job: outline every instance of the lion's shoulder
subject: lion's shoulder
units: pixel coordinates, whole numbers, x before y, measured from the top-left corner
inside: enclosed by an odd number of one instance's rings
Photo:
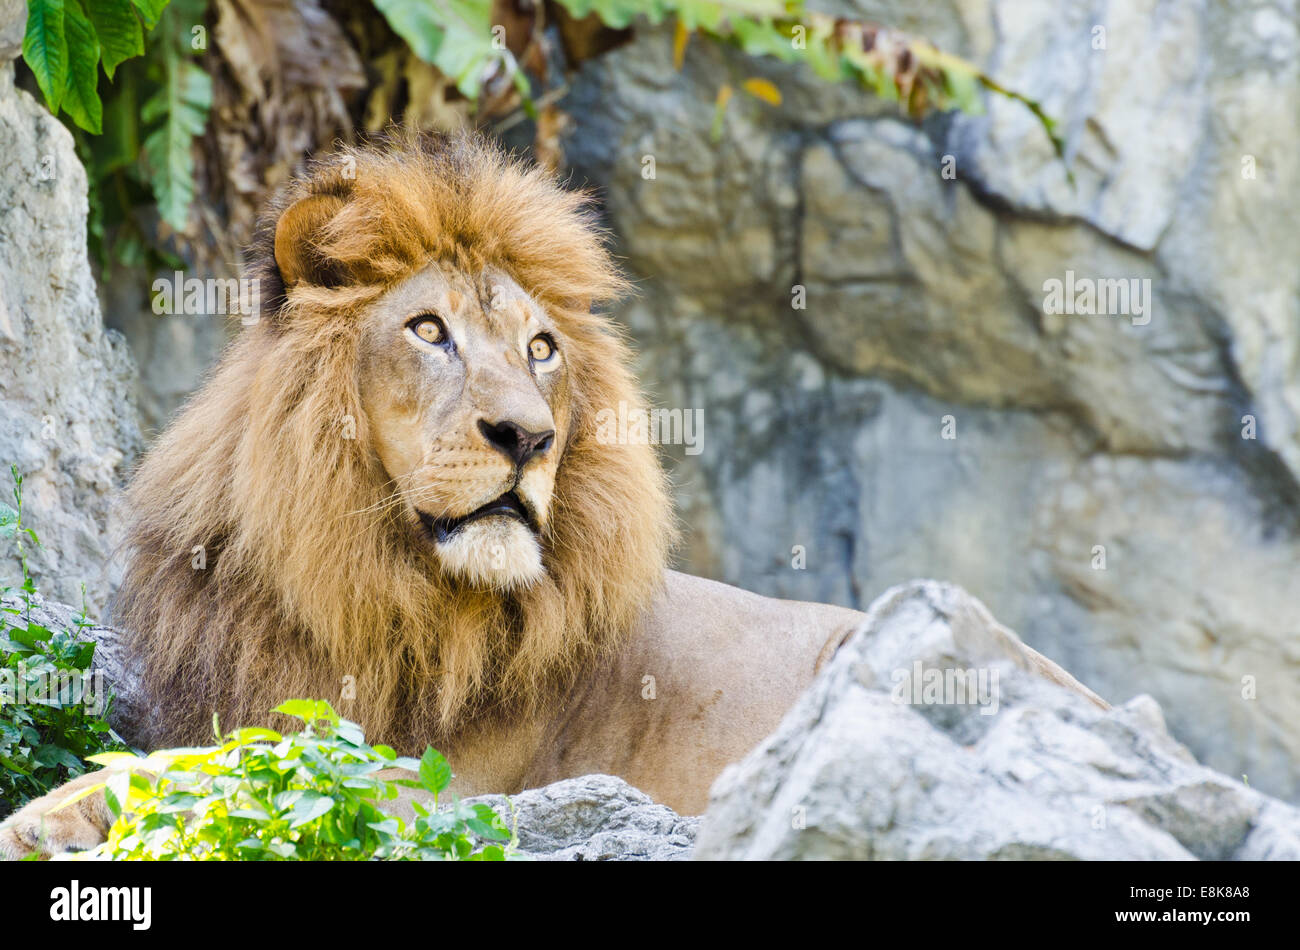
[[[616,774],[684,813],[699,813],[705,805],[709,783],[726,764],[737,760],[772,730],[814,677],[822,661],[865,617],[858,611],[829,605],[772,599],[716,582],[670,571],[619,651],[577,688],[554,740],[545,745],[529,776],[529,784],[545,783],[553,777],[599,771]]]

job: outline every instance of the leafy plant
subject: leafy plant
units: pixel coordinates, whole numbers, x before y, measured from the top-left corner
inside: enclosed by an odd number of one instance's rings
[[[105,271],[113,263],[140,268],[182,268],[179,254],[199,247],[192,210],[202,177],[196,167],[195,141],[209,129],[214,94],[212,72],[219,72],[221,56],[197,59],[206,48],[210,0],[29,0],[23,56],[50,110],[64,115],[90,177],[89,244]],[[694,35],[733,46],[750,55],[801,63],[828,82],[851,81],[916,117],[935,110],[982,110],[982,89],[1020,101],[1038,117],[1060,155],[1064,146],[1052,120],[1034,100],[1006,88],[968,62],[894,30],[806,10],[804,0],[556,0],[509,14],[517,24],[533,18],[528,49],[512,51],[492,0],[373,0],[373,6],[412,53],[447,79],[482,120],[498,108],[550,115],[558,89],[534,99],[533,81],[524,67],[544,70],[546,39],[539,24],[559,10],[574,18],[594,17],[609,28],[624,29],[638,23],[675,22],[674,56],[679,69]],[[737,90],[774,106],[782,102],[781,90],[769,79],[739,76],[716,92],[713,137],[722,137],[726,110]],[[221,160],[209,159],[206,185],[219,207],[217,179],[231,172]],[[101,68],[110,85],[99,83]]]
[[[166,0],[28,0],[28,15],[23,44],[23,56],[31,70],[51,112],[56,113],[62,108],[80,128],[98,135],[102,130],[102,103],[97,89],[100,64],[111,81],[118,65],[124,61],[144,54],[144,32],[155,27]]]
[[[389,746],[367,746],[359,725],[340,718],[326,701],[290,700],[273,711],[302,720],[302,730],[286,735],[264,728],[244,728],[227,735],[221,745],[208,748],[167,750],[142,757],[123,752],[98,755],[92,760],[109,768],[107,780],[83,791],[84,796],[102,789],[116,818],[105,843],[86,856],[128,860],[503,860],[513,855],[515,840],[490,806],[459,803],[440,809],[437,802],[453,777],[446,759],[430,747],[419,760],[400,757]],[[433,797],[432,809],[413,800],[414,822],[383,813],[380,803],[397,799],[401,787],[417,788]],[[416,771],[419,780],[385,779],[376,773],[393,767]]]
[[[40,545],[35,531],[23,523],[22,479],[14,465],[14,507],[0,503],[0,536],[14,540],[22,567],[23,581],[16,606],[10,601],[0,607],[0,817],[88,770],[84,760],[102,752],[125,747],[106,721],[110,697],[88,689],[95,646],[79,634],[89,623],[83,615],[71,629],[51,629],[31,619],[36,587],[27,565],[26,544]],[[12,588],[0,588],[0,594],[9,594]]]
[[[594,14],[605,26],[623,30],[642,18],[652,25],[675,19],[674,59],[679,69],[691,34],[698,34],[742,49],[746,54],[802,63],[827,82],[852,81],[885,100],[897,102],[908,115],[921,116],[932,110],[981,112],[980,88],[1020,101],[1038,117],[1059,155],[1064,147],[1053,121],[1036,101],[1001,85],[972,64],[922,41],[875,25],[806,10],[803,0],[555,0],[569,15],[580,19]],[[419,57],[455,80],[458,90],[473,102],[487,81],[504,74],[523,94],[526,109],[530,107],[530,82],[512,54],[493,32],[493,0],[450,0],[432,5],[422,0],[375,0],[375,5]],[[751,78],[741,83],[742,90],[770,104],[780,104],[780,91],[769,80]],[[717,98],[719,115],[731,98],[732,90],[724,86]]]
[[[88,169],[91,190],[88,229],[92,253],[103,264],[181,266],[178,258],[167,249],[141,214],[152,208],[173,232],[186,231],[196,188],[193,141],[205,131],[212,100],[212,78],[196,63],[194,54],[206,48],[205,18],[208,0],[30,0],[22,55],[51,112],[62,115],[76,139],[79,156]],[[100,96],[99,67],[111,83]]]

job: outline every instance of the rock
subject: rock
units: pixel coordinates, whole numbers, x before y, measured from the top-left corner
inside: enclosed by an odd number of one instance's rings
[[[470,798],[467,803],[487,803],[518,833],[520,853],[541,860],[683,860],[689,858],[700,819],[680,816],[617,777],[596,774],[560,781],[539,789],[531,789],[512,796],[492,795]]]
[[[22,44],[25,33],[27,6],[24,0],[0,0],[0,64],[5,64],[21,55]]]
[[[11,500],[10,464],[24,476],[24,521],[39,534],[42,546],[29,552],[30,567],[41,589],[61,600],[81,604],[84,583],[86,605],[97,613],[120,578],[111,558],[115,523],[110,501],[141,447],[132,394],[134,368],[123,338],[104,329],[86,252],[87,180],[68,131],[26,92],[14,88],[14,66],[0,61],[0,178],[0,405],[0,483],[6,503]],[[0,584],[17,584],[22,576],[11,540],[0,547]]]
[[[917,576],[943,576],[972,591],[1035,646],[1108,697],[1150,693],[1167,712],[1172,733],[1207,764],[1288,800],[1300,801],[1300,732],[1277,725],[1300,721],[1293,566],[1300,561],[1300,362],[1300,166],[1289,158],[1300,151],[1300,34],[1291,0],[1267,0],[1245,13],[1215,4],[1082,6],[1061,0],[990,0],[911,6],[861,0],[824,7],[922,34],[1042,102],[1060,120],[1076,182],[1071,186],[1036,120],[1022,106],[990,96],[986,116],[939,116],[917,126],[849,85],[829,86],[803,70],[692,42],[680,73],[672,68],[672,28],[640,30],[634,42],[582,67],[562,108],[579,118],[565,147],[578,182],[597,187],[639,293],[616,314],[638,338],[642,377],[657,406],[704,411],[703,452],[666,445],[688,538],[682,569],[775,596],[865,607],[879,592]],[[1075,276],[1150,281],[1150,316],[1046,313],[1044,281]],[[782,90],[781,107],[733,98],[719,143],[710,139],[715,91],[738,75],[768,77]]]
[[[1166,730],[1158,704],[1146,695],[1107,710],[1022,666],[1015,635],[997,623],[981,603],[954,585],[922,581],[890,589],[873,604],[866,619],[769,737],[741,762],[728,767],[714,785],[694,856],[701,859],[869,859],[1300,860],[1300,811],[1199,764]],[[973,670],[976,692],[929,692],[932,678]]]

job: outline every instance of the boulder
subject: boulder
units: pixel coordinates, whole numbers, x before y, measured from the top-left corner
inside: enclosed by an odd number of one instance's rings
[[[862,623],[768,739],[717,779],[699,834],[696,859],[1215,860],[1300,860],[1300,811],[1198,763],[1169,733],[1157,702],[1143,694],[1117,707],[1101,708],[1086,694],[1053,682],[1022,663],[1016,635],[999,624],[979,601],[954,585],[925,580],[893,588],[877,600]]]
[[[653,802],[650,798],[621,779],[607,775],[594,774],[560,781],[538,789],[530,789],[513,796],[491,795],[466,799],[471,803],[488,803],[517,834],[520,854],[540,860],[638,860],[684,860],[690,857],[700,819],[680,816],[667,807]]]

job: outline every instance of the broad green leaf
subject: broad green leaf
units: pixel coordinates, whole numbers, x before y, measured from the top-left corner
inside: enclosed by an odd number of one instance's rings
[[[131,0],[131,4],[139,13],[146,27],[151,30],[156,26],[169,0]]]
[[[451,768],[445,757],[432,748],[428,748],[421,760],[419,770],[420,779],[425,788],[436,795],[442,792],[450,783],[452,776]]]
[[[297,828],[325,815],[335,807],[335,802],[332,797],[314,792],[306,792],[295,805],[290,815],[290,829]]]
[[[445,35],[440,12],[434,5],[423,0],[374,0],[374,5],[386,19],[395,33],[406,41],[415,55],[426,62],[434,63]]]
[[[87,757],[87,761],[94,763],[103,767],[110,767],[129,760],[135,762],[143,761],[133,753],[125,752],[107,752],[93,755]]]
[[[111,80],[117,65],[126,59],[144,54],[143,30],[130,0],[87,0],[87,10],[100,44],[105,72]]]
[[[291,699],[274,708],[273,712],[279,713],[301,719],[308,723],[322,720],[337,721],[338,717],[330,705],[325,701],[306,699]]]
[[[250,727],[237,730],[230,737],[239,743],[248,744],[265,741],[270,742],[279,742],[283,738],[280,734],[270,729],[258,727]]]
[[[142,149],[161,217],[177,231],[186,228],[195,193],[193,140],[203,133],[212,101],[212,80],[203,70],[177,52],[173,51],[164,58],[164,87],[147,101],[142,111],[142,117],[147,124],[161,120],[161,125],[145,137]]]
[[[81,765],[81,760],[65,748],[51,744],[38,746],[33,757],[35,762],[39,765],[45,767],[51,767],[62,765],[71,769],[78,769]]]
[[[67,0],[64,23],[68,54],[68,75],[61,106],[79,127],[95,135],[102,131],[102,106],[97,90],[100,45],[93,26],[82,12],[76,0]]]
[[[390,817],[382,821],[367,823],[367,827],[384,834],[395,835],[399,834],[401,830],[401,825],[397,818]]]
[[[25,35],[22,46],[24,59],[32,71],[50,112],[58,113],[68,80],[68,51],[65,33],[65,19],[64,0],[29,0]]]

